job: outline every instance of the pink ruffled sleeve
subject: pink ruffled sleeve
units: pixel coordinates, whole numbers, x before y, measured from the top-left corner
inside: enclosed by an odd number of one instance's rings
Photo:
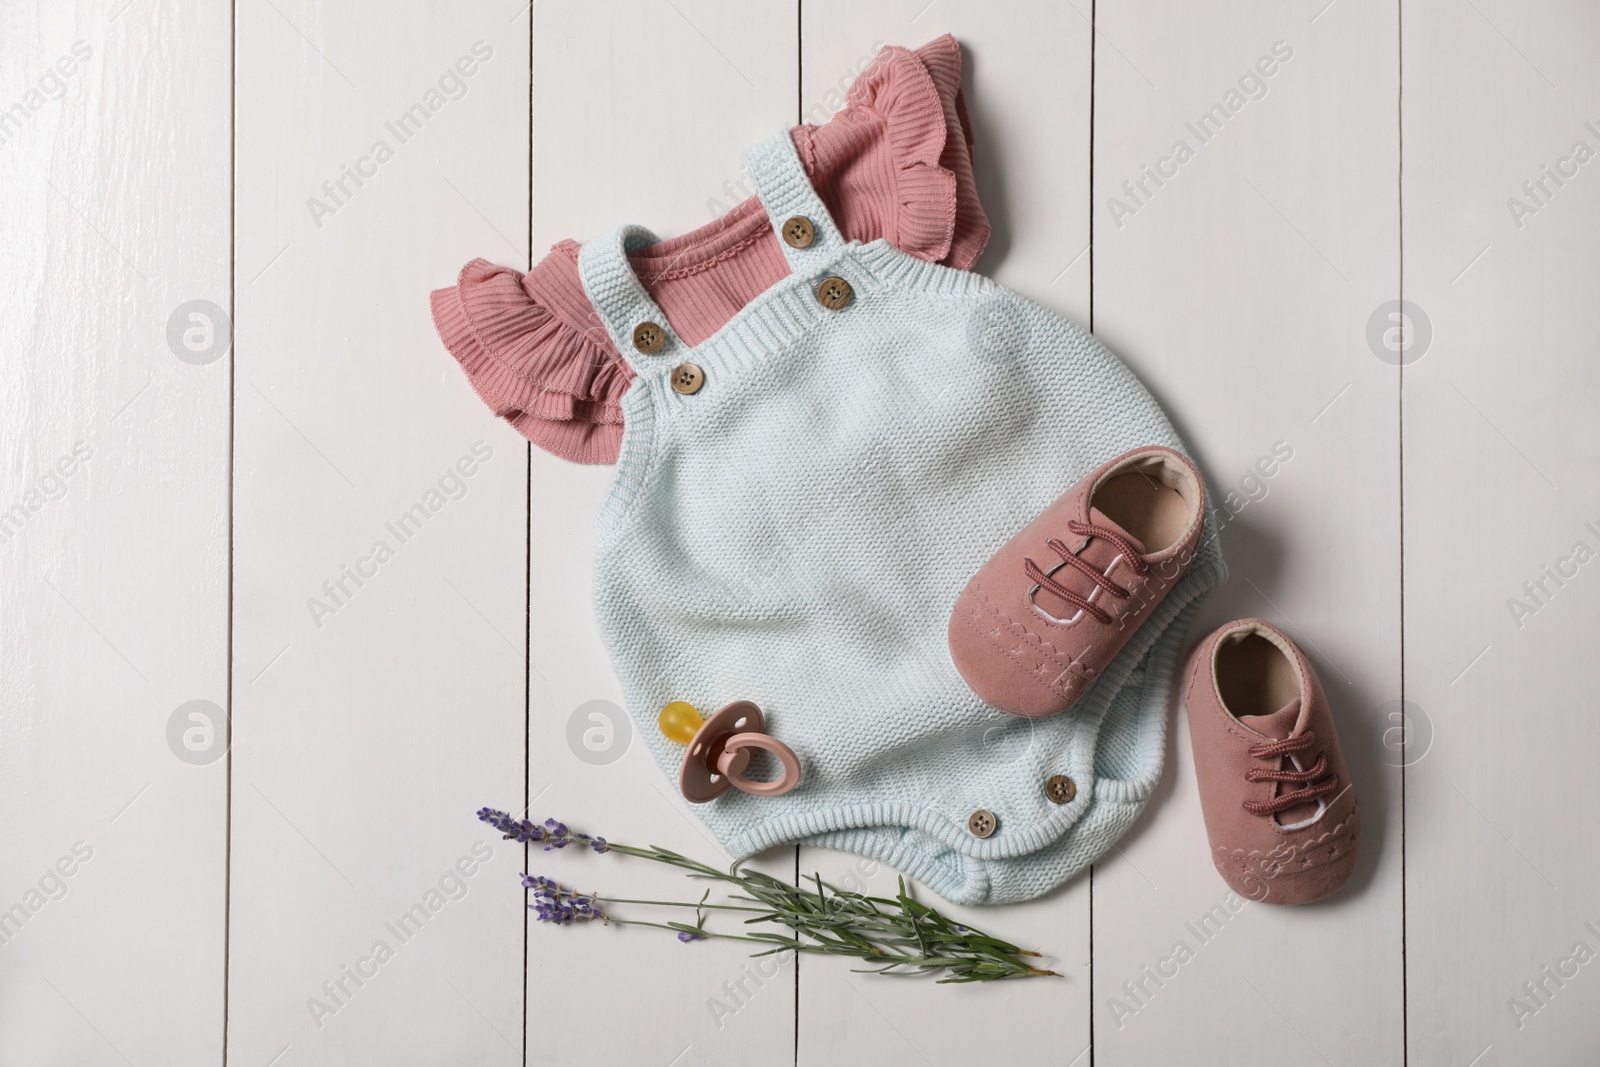
[[[978,198],[973,172],[973,140],[961,82],[961,54],[956,40],[947,34],[913,51],[899,47],[885,47],[850,88],[845,108],[822,126],[804,125],[793,130],[793,138],[818,190],[847,238],[864,242],[884,237],[909,254],[961,269],[973,267],[990,237],[990,224]]]
[[[581,463],[615,463],[622,436],[621,398],[634,376],[587,303],[577,271],[577,243],[564,240],[525,275],[478,259],[465,265],[455,285],[431,293],[433,320],[443,342],[465,371],[475,391],[494,411],[542,449]]]
[[[845,108],[823,125],[797,126],[791,134],[814,185],[847,239],[865,242],[885,238],[913,256],[970,270],[988,242],[990,226],[973,181],[973,142],[961,84],[959,46],[948,34],[915,50],[885,47],[851,87]],[[544,450],[581,463],[615,463],[624,431],[620,402],[634,377],[587,302],[577,270],[577,243],[561,242],[525,275],[477,259],[465,266],[455,285],[432,293],[433,319],[441,338],[493,411]],[[758,201],[752,198],[722,218],[670,242],[679,270],[642,280],[670,320],[709,336],[730,309],[740,307],[783,276],[783,256]],[[728,247],[729,229],[749,223],[749,240]]]

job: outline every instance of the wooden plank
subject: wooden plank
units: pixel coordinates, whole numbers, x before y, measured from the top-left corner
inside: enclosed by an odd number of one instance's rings
[[[234,1063],[522,1062],[521,846],[507,847],[473,818],[479,804],[514,803],[523,792],[526,445],[488,417],[437,339],[429,319],[428,290],[451,282],[461,262],[483,251],[516,261],[527,246],[528,21],[521,4],[500,3],[469,11],[414,2],[388,6],[380,19],[352,5],[241,4],[238,31],[236,618],[229,1058]]]
[[[796,26],[793,6],[740,4],[732,0],[676,0],[666,5],[604,2],[534,8],[533,245],[538,254],[563,238],[588,239],[627,223],[641,223],[665,238],[697,227],[747,195],[740,154],[793,118],[796,80]],[[531,1055],[562,1063],[792,1064],[794,965],[753,965],[742,946],[727,941],[681,945],[668,933],[637,929],[575,930],[532,927],[528,934],[528,1045]],[[716,863],[722,853],[633,734],[612,733],[609,750],[586,762],[568,745],[568,725],[592,700],[610,701],[612,719],[621,725],[619,689],[594,622],[591,591],[595,519],[610,482],[612,468],[579,466],[534,450],[532,475],[530,604],[533,677],[529,763],[535,816],[553,815],[630,844],[660,844]],[[676,900],[699,898],[696,883],[645,862],[568,853],[540,862],[535,871],[614,895]],[[793,850],[778,850],[768,867],[776,875],[793,873]],[[574,1000],[575,979],[587,993]]]
[[[225,321],[229,300],[229,13],[217,4],[168,23],[157,6],[38,5],[7,12],[0,90],[0,179],[7,221],[0,279],[0,603],[4,603],[0,804],[6,812],[0,867],[0,1061],[11,1063],[218,1062],[222,1050],[226,816],[225,744],[168,747],[168,723],[191,700],[206,701],[218,717],[227,704],[229,359],[225,342],[193,336],[194,349],[168,345],[169,322],[189,300],[211,301],[213,323]]]
[[[1588,765],[1600,739],[1586,667],[1600,620],[1600,584],[1589,561],[1600,548],[1600,496],[1594,475],[1600,442],[1593,415],[1600,397],[1595,368],[1600,209],[1595,190],[1600,124],[1593,53],[1600,17],[1592,5],[1568,2],[1528,10],[1497,1],[1460,5],[1429,1],[1404,5],[1405,297],[1416,304],[1417,341],[1405,370],[1406,694],[1418,726],[1407,783],[1409,1042],[1413,1063],[1588,1064],[1600,1039],[1600,981],[1590,960],[1600,948],[1600,868],[1589,827],[1600,789]]]
[[[807,0],[804,6],[804,117],[814,122],[840,105],[838,90],[880,42],[912,47],[950,31],[964,51],[964,81],[975,134],[977,184],[995,231],[978,270],[1087,325],[1089,305],[1089,221],[1090,23],[1070,6],[1012,2],[974,6],[894,0],[868,5],[827,0]],[[1089,901],[1086,875],[1038,901],[1006,908],[955,908],[923,890],[923,897],[999,936],[1048,953],[1065,978],[981,986],[931,988],[924,980],[886,980],[851,972],[849,961],[810,957],[800,961],[800,1064],[821,1064],[868,1059],[893,1063],[1001,1062],[1015,1060],[1086,1063],[1089,1037]],[[806,847],[800,869],[879,894],[894,894],[897,872],[859,856]]]
[[[1292,910],[1233,898],[1212,868],[1200,813],[1184,714],[1177,710],[1168,777],[1150,810],[1094,877],[1095,1063],[1162,1063],[1179,1047],[1192,1062],[1244,1064],[1283,1062],[1400,1063],[1402,1059],[1400,780],[1385,760],[1383,703],[1400,696],[1398,380],[1364,343],[1372,310],[1398,294],[1396,9],[1378,0],[1350,0],[1330,6],[1155,2],[1097,5],[1095,120],[1095,322],[1098,336],[1130,363],[1163,402],[1198,458],[1226,518],[1221,534],[1232,577],[1203,607],[1192,640],[1231,618],[1260,615],[1285,627],[1306,649],[1327,687],[1363,812],[1362,860],[1350,887],[1324,904]]]

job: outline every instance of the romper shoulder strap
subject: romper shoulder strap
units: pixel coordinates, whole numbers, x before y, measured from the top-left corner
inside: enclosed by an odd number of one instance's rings
[[[747,152],[744,162],[793,274],[804,276],[820,270],[836,259],[846,242],[821,198],[814,189],[788,130],[784,130]]]
[[[657,236],[644,226],[626,226],[583,243],[578,255],[579,278],[599,321],[594,328],[607,332],[619,353],[637,373],[647,373],[662,366],[671,367],[687,349],[638,278],[626,253],[658,242]]]
[[[578,265],[581,282],[598,318],[597,328],[603,330],[636,373],[651,375],[684,359],[690,351],[638,279],[627,253],[659,241],[655,234],[641,226],[627,226],[586,242],[579,251]],[[784,130],[746,154],[745,163],[792,274],[804,278],[817,274],[838,258],[846,243],[825,204],[813,188],[788,130]]]

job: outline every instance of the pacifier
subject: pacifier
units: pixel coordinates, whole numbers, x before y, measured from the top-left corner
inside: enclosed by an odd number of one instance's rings
[[[725,706],[702,723],[697,710],[686,701],[673,701],[663,708],[657,720],[663,734],[672,740],[689,745],[680,769],[680,789],[690,803],[705,803],[717,798],[731,786],[756,796],[780,796],[793,790],[800,782],[800,763],[790,747],[767,734],[761,709],[749,700],[739,700]],[[769,782],[744,777],[756,748],[769,752],[782,764],[783,774]]]

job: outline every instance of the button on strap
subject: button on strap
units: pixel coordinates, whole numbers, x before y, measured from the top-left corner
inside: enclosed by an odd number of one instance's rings
[[[816,233],[813,223],[803,215],[789,217],[780,229],[784,240],[791,248],[800,249],[808,248],[814,241]]]
[[[636,350],[643,354],[652,355],[658,353],[665,344],[666,335],[661,326],[654,322],[647,321],[637,325],[633,332],[633,343]]]
[[[814,277],[827,270],[845,248],[845,242],[826,205],[813,187],[789,132],[786,128],[745,154],[745,165],[792,274],[801,277]]]
[[[641,356],[671,355],[682,346],[665,315],[651,298],[632,267],[627,253],[657,242],[655,235],[643,227],[627,226],[584,243],[579,251],[578,266],[580,280],[596,317],[622,357],[635,371],[648,373],[651,364]]]

